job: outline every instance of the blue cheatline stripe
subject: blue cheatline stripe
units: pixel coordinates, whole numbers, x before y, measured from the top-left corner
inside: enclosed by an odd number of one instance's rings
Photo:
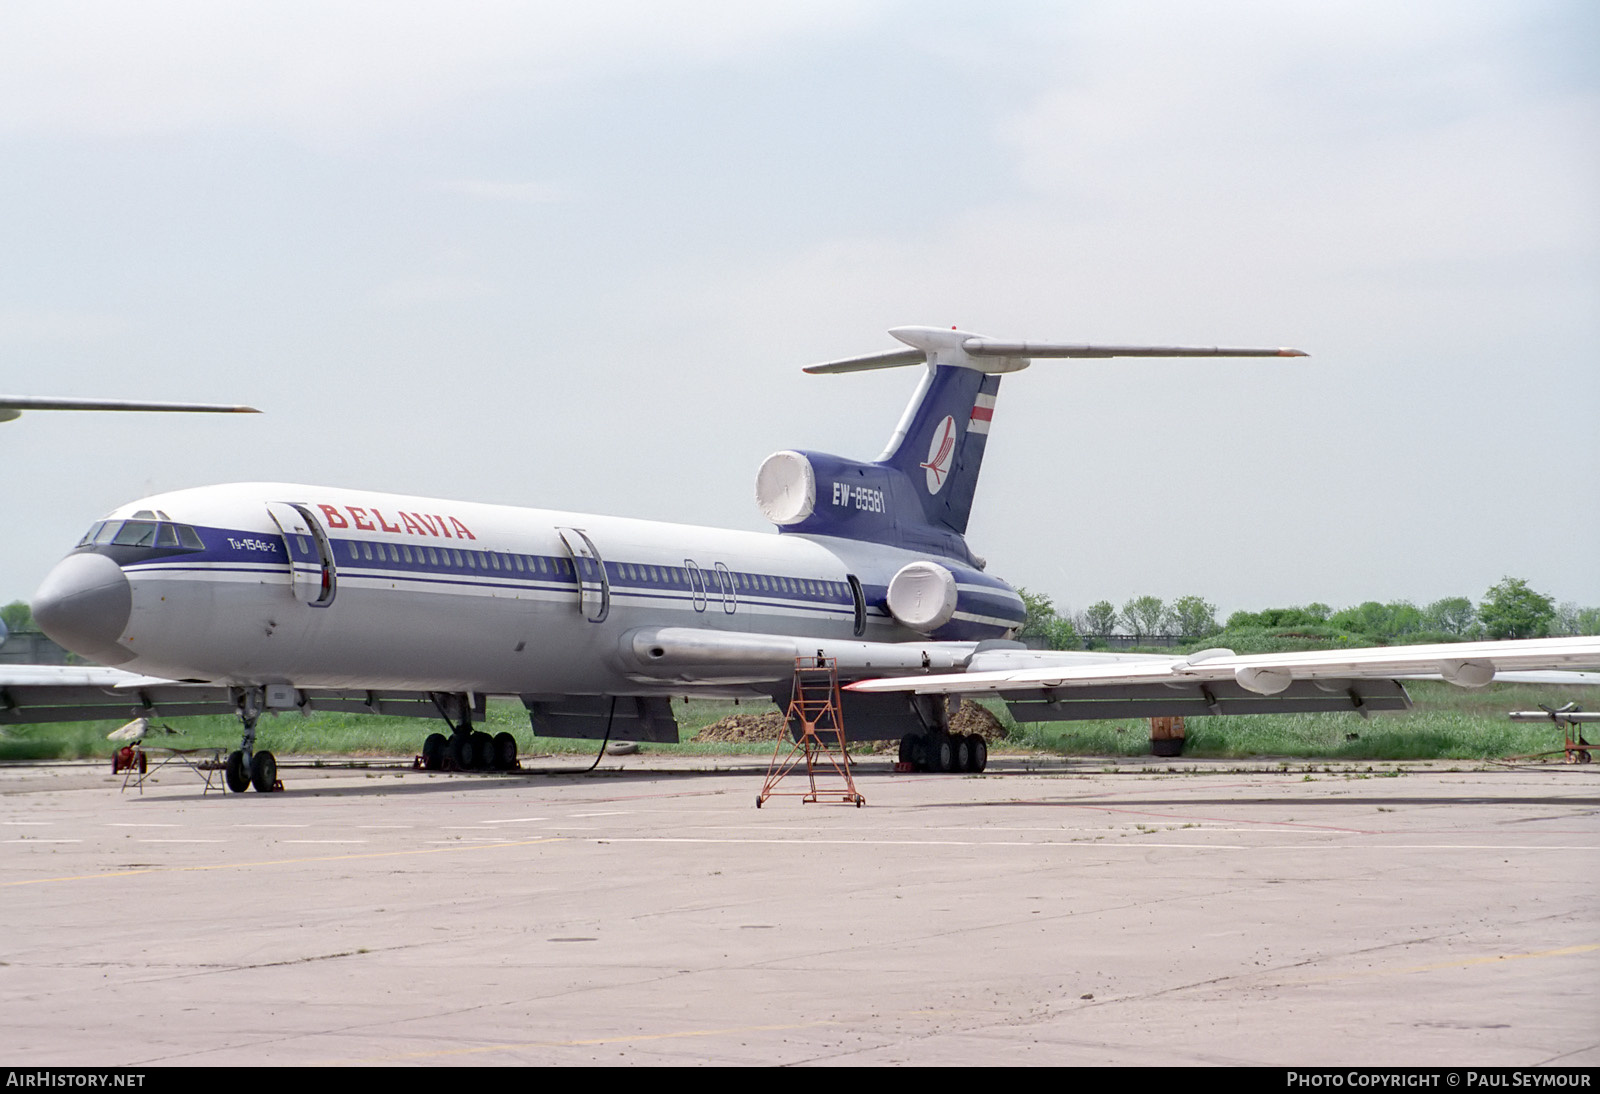
[[[174,565],[140,564],[123,567],[125,571],[131,573],[143,573],[180,571],[234,574],[260,574],[283,575],[288,573],[287,563],[269,567],[250,567],[234,565],[223,566],[202,564]]]
[[[566,594],[578,592],[576,579],[552,573],[519,577],[503,563],[498,577],[490,576],[483,568],[398,561],[387,558],[339,561],[338,548],[366,541],[334,540],[336,572],[341,579],[369,581],[402,580],[416,584]],[[290,560],[262,565],[262,552],[241,549],[163,557],[124,566],[129,573],[200,573],[254,575],[288,575]],[[711,579],[704,593],[680,579],[656,581],[625,577],[617,570],[623,563],[607,563],[607,578],[612,595],[692,605],[702,601],[721,609],[724,593]],[[735,604],[787,611],[843,616],[854,612],[853,601],[832,592],[783,594],[764,590],[734,589]],[[757,578],[776,584],[781,576],[730,570],[752,585]],[[840,586],[844,583],[818,578],[794,578],[783,575],[781,579],[796,585],[803,581],[822,586]],[[548,569],[554,571],[555,557],[521,555],[526,560],[543,558]],[[627,563],[633,567],[653,566],[659,571],[671,571],[678,568],[656,564]],[[233,538],[261,541],[261,534],[235,533]],[[503,561],[510,553],[495,552]]]
[[[514,588],[552,582],[570,590],[579,584],[570,560],[564,556],[533,555],[433,543],[405,544],[344,538],[330,540],[336,569],[343,573],[347,567],[410,575],[477,574],[514,583]],[[246,564],[258,572],[274,572],[260,567],[289,566],[281,535],[204,526],[197,528],[207,546],[205,550],[134,564],[140,568],[157,565]],[[736,580],[733,595],[739,599],[791,605],[831,604],[854,608],[845,582],[841,580],[728,570]],[[718,597],[722,595],[715,568],[704,568],[703,594],[689,578],[675,576],[680,567],[660,563],[606,562],[606,578],[613,589],[646,589]],[[368,547],[387,556],[390,548],[408,547],[417,557],[411,562],[388,558],[349,557],[351,545]],[[501,567],[456,565],[450,552],[456,551],[500,559]],[[642,574],[652,568],[669,576],[661,579],[623,575],[624,565]],[[962,570],[960,580],[988,584],[994,581]],[[423,552],[430,549],[442,553],[443,564],[428,563]],[[509,560],[519,557],[530,567],[526,576]],[[804,589],[805,582],[823,587],[815,593]],[[782,590],[782,582],[790,583],[791,590]]]

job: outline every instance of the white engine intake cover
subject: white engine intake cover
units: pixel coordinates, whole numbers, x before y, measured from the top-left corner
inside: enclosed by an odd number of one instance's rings
[[[955,577],[951,571],[933,562],[920,561],[907,564],[895,574],[888,586],[887,601],[890,612],[899,623],[920,632],[931,633],[950,621],[956,611],[958,592]]]
[[[776,525],[785,526],[800,523],[812,515],[816,500],[816,479],[811,463],[804,455],[793,451],[780,451],[769,456],[759,468],[756,481],[756,499],[762,514]]]

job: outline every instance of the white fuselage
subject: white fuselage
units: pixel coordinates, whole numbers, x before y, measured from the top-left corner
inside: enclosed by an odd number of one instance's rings
[[[622,639],[640,627],[668,627],[888,642],[921,637],[897,625],[882,606],[883,589],[896,569],[921,557],[905,550],[853,541],[734,531],[620,518],[289,484],[238,484],[176,491],[132,502],[107,517],[119,527],[145,516],[196,530],[204,550],[90,546],[115,558],[131,588],[131,611],[117,645],[133,656],[119,668],[156,676],[230,683],[554,695],[618,692],[676,694],[689,689],[665,682],[653,689],[629,671]],[[320,588],[316,545],[273,517],[289,503],[314,518],[322,535]],[[311,561],[291,566],[295,541]],[[861,586],[861,615],[851,577]]]

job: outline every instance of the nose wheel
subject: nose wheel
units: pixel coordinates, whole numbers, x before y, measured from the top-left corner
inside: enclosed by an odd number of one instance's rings
[[[242,750],[235,750],[228,755],[225,765],[225,783],[228,790],[233,793],[244,793],[251,784],[249,765]]]
[[[264,708],[264,698],[259,688],[246,688],[239,691],[236,701],[243,728],[241,747],[229,754],[224,765],[224,783],[231,793],[243,793],[252,787],[259,793],[280,792],[284,787],[278,778],[275,757],[270,751],[254,749],[257,722]]]

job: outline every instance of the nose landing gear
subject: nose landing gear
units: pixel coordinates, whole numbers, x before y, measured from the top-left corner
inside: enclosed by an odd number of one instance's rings
[[[224,779],[227,789],[234,793],[243,793],[253,786],[260,794],[283,790],[282,782],[278,779],[275,758],[271,751],[254,749],[257,723],[265,705],[261,688],[245,688],[238,690],[235,701],[243,724],[243,730],[240,748],[230,753],[224,765]]]

